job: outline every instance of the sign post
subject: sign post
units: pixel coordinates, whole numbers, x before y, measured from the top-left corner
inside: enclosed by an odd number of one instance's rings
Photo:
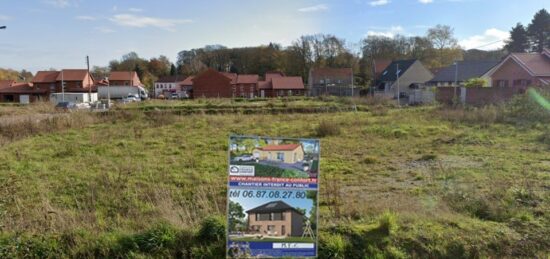
[[[229,142],[229,150],[227,210],[227,258],[257,257],[316,257],[318,248],[317,236],[318,220],[318,205],[320,146],[319,139],[301,139],[243,136],[231,136]]]

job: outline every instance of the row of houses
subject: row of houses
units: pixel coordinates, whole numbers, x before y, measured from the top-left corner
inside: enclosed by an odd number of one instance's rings
[[[171,76],[162,78],[155,82],[154,89],[154,97],[167,98],[173,97],[180,98],[246,98],[290,96],[296,96],[305,95],[306,88],[301,77],[287,76],[281,72],[268,72],[262,77],[252,74],[241,74],[225,72],[220,72],[213,69],[208,69],[195,76],[184,77],[180,76]]]
[[[0,80],[0,102],[11,102],[26,103],[38,101],[47,101],[55,97],[55,94],[63,93],[68,95],[79,96],[83,96],[87,93],[91,95],[97,93],[98,89],[103,86],[115,87],[128,86],[137,88],[143,86],[136,72],[132,71],[121,71],[113,72],[106,78],[99,80],[95,79],[86,69],[65,69],[58,71],[38,71],[31,82],[19,83],[13,80]],[[91,97],[86,100],[93,100]],[[86,99],[83,97],[79,101]]]

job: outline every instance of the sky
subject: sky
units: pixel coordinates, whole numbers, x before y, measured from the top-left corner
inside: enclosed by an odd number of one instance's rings
[[[543,8],[550,9],[550,1],[546,0],[240,0],[203,0],[199,1],[177,0],[0,0],[0,26],[7,25],[7,30],[0,30],[0,67],[35,71],[53,68],[86,68],[85,57],[89,54],[91,66],[106,66],[110,60],[119,59],[128,52],[135,51],[142,57],[149,58],[164,55],[175,63],[178,51],[202,47],[206,45],[219,44],[229,47],[238,47],[266,45],[272,42],[287,46],[302,35],[318,33],[333,34],[346,40],[350,48],[356,48],[361,39],[369,35],[425,35],[427,29],[438,24],[451,25],[461,46],[468,48],[495,49],[501,47],[511,28],[518,22],[528,24],[536,12]]]

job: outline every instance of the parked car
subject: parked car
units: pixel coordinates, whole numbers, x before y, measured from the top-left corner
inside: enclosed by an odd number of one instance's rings
[[[256,161],[256,158],[252,155],[240,155],[242,156],[238,156],[233,159],[235,161],[241,162],[245,162]]]
[[[176,93],[172,93],[171,95],[171,99],[180,99],[179,95]]]
[[[56,110],[70,111],[75,109],[77,108],[76,104],[75,104],[71,102],[59,102],[55,107]]]

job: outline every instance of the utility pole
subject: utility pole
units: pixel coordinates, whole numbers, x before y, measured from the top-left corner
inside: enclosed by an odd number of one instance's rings
[[[455,102],[459,101],[457,99],[457,95],[458,79],[458,61],[455,60],[454,64],[455,66],[455,74],[454,91],[454,100]]]
[[[91,106],[92,98],[92,89],[93,85],[89,85],[89,102]],[[91,76],[90,73],[89,56],[86,56],[86,62],[87,66],[88,76]],[[92,81],[93,83],[93,80]]]
[[[62,90],[61,88],[62,92],[62,101],[65,102],[65,90],[64,92],[65,88],[64,90],[65,86],[64,77],[63,68],[61,71],[61,76],[62,82],[61,86]]]
[[[399,65],[397,62],[396,66],[397,84],[397,97],[398,107],[400,107],[400,74]]]

